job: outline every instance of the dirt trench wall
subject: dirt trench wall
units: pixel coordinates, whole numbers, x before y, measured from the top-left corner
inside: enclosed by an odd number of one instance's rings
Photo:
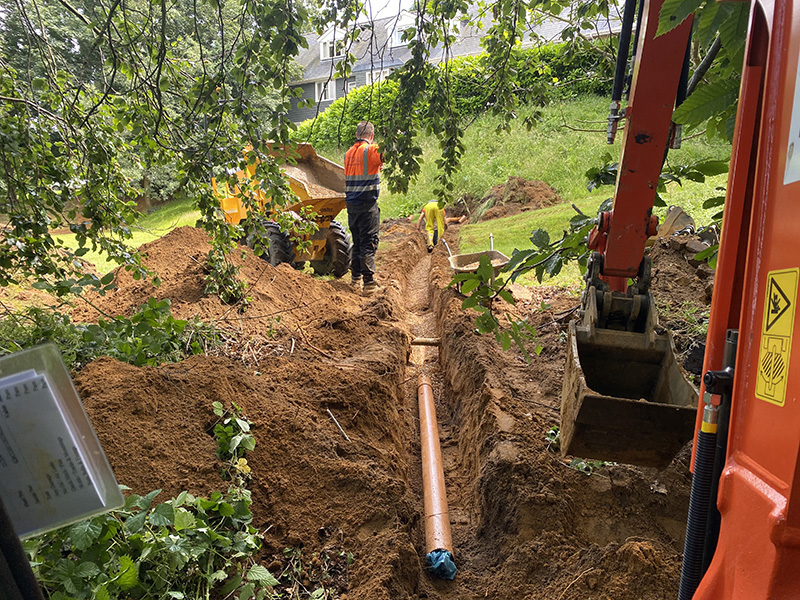
[[[266,534],[261,562],[277,575],[287,566],[284,547],[301,548],[307,561],[314,553],[326,552],[334,558],[353,552],[353,565],[338,564],[335,593],[353,600],[395,600],[413,597],[419,587],[421,565],[417,550],[421,503],[409,484],[411,463],[408,440],[408,415],[401,409],[410,337],[399,324],[399,291],[391,289],[369,300],[355,295],[343,281],[323,281],[283,266],[275,268],[246,252],[242,264],[253,301],[243,314],[202,293],[203,274],[193,257],[202,257],[208,248],[204,233],[192,228],[182,228],[145,248],[150,265],[160,269],[163,283],[158,289],[120,273],[116,292],[94,300],[108,314],[128,314],[150,294],[171,300],[175,316],[190,318],[195,315],[224,327],[230,341],[224,350],[233,356],[196,356],[175,364],[137,368],[109,358],[100,358],[83,369],[74,380],[119,482],[141,495],[160,488],[162,502],[184,490],[203,496],[228,487],[220,476],[213,431],[212,401],[238,405],[253,423],[257,446],[246,458],[252,470],[253,525]],[[345,439],[328,413],[329,409],[350,439]]]
[[[557,423],[565,351],[564,324],[556,323],[552,315],[577,300],[551,300],[553,308],[540,315],[531,310],[527,313],[539,330],[542,352],[528,366],[517,352],[500,350],[493,338],[475,333],[474,319],[477,313],[460,309],[462,297],[451,289],[443,289],[451,275],[441,258],[432,268],[435,307],[441,328],[440,362],[444,372],[448,412],[458,436],[460,467],[469,483],[467,487],[474,513],[474,538],[460,540],[469,547],[481,565],[494,571],[495,579],[481,584],[487,597],[500,599],[565,600],[606,599],[610,600],[673,599],[677,594],[689,483],[685,454],[663,472],[647,471],[623,465],[609,465],[590,476],[568,467],[560,456],[548,448],[547,431]],[[537,297],[530,303],[534,307],[544,300]]]

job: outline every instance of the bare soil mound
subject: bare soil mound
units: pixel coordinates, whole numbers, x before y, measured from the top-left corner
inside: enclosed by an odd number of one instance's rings
[[[204,233],[186,227],[142,248],[163,279],[160,288],[118,272],[116,292],[92,301],[108,314],[128,314],[151,295],[171,299],[176,316],[196,316],[227,329],[238,345],[226,356],[198,356],[170,366],[137,368],[106,358],[95,361],[78,374],[76,384],[119,481],[139,493],[163,488],[163,499],[185,489],[202,495],[223,487],[214,453],[212,401],[238,404],[253,423],[258,446],[247,458],[252,468],[253,524],[267,535],[263,563],[275,572],[285,564],[283,547],[303,547],[305,553],[350,551],[356,556],[330,597],[351,600],[476,600],[486,598],[497,600],[670,600],[676,596],[688,497],[687,454],[661,472],[610,464],[597,466],[592,476],[575,469],[556,452],[547,434],[557,422],[566,343],[565,324],[578,299],[567,292],[537,286],[515,306],[497,306],[530,319],[537,328],[542,349],[529,365],[518,351],[502,352],[492,338],[476,334],[473,312],[461,309],[462,297],[447,285],[451,279],[446,250],[439,246],[428,256],[421,235],[408,220],[383,225],[378,257],[380,292],[369,299],[355,295],[343,281],[324,281],[284,266],[274,268],[246,251],[240,265],[250,285],[251,304],[244,314],[203,293],[203,262],[209,247]],[[458,574],[452,583],[436,580],[426,573],[415,377],[421,370],[433,376]],[[410,322],[424,314],[434,314],[436,334],[441,340],[438,357],[415,366],[409,363]],[[75,317],[92,320],[98,313],[84,306]],[[341,435],[327,410],[334,415],[351,440]],[[455,250],[455,229],[449,229],[445,237]]]
[[[698,250],[704,247],[695,236],[682,235],[669,238],[658,238],[649,251],[653,262],[651,290],[660,314],[660,323],[672,332],[679,360],[686,371],[692,375],[695,384],[699,385],[705,349],[706,326],[713,287],[714,271],[704,262],[695,260],[694,257]]]
[[[523,212],[548,207],[563,201],[553,188],[544,182],[536,180],[528,180],[521,177],[511,176],[506,183],[493,187],[481,201],[480,205],[489,204],[490,208],[484,212],[479,220],[486,220],[514,215]]]

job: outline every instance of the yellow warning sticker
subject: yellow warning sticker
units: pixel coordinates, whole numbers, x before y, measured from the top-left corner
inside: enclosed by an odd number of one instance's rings
[[[799,268],[785,270],[773,271],[768,274],[765,297],[763,321],[756,386],[756,398],[781,406],[785,403],[789,362],[795,319],[795,306],[797,302]]]

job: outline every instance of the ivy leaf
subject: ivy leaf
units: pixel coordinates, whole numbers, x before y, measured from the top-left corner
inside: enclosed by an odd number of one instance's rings
[[[272,587],[278,586],[279,582],[269,571],[269,570],[261,565],[255,565],[252,566],[245,576],[248,581],[253,581],[261,585]]]

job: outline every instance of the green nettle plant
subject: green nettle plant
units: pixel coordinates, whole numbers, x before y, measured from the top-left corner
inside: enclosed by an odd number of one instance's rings
[[[202,322],[196,317],[190,320],[175,319],[171,313],[171,303],[169,299],[158,300],[151,298],[130,317],[100,318],[97,324],[73,323],[67,315],[35,307],[19,312],[8,312],[0,318],[0,355],[16,352],[46,342],[52,342],[57,345],[67,366],[74,370],[79,370],[93,360],[101,356],[109,356],[137,366],[153,366],[168,362],[177,362],[190,355],[201,354],[219,343],[219,332],[211,325]]]
[[[167,502],[153,504],[161,490],[155,490],[144,496],[130,494],[121,510],[101,515],[24,542],[32,564],[48,598],[55,600],[87,599],[104,600],[133,598],[151,600],[210,598],[212,594],[235,595],[242,600],[280,597],[272,590],[281,583],[253,558],[262,545],[262,537],[251,524],[251,493],[245,486],[247,473],[245,449],[253,450],[256,441],[249,432],[251,425],[236,406],[232,411],[223,410],[221,404],[214,402],[214,412],[222,419],[217,430],[220,459],[235,465],[238,476],[234,478],[227,492],[214,492],[207,498],[197,497],[185,491]]]
[[[255,439],[251,432],[251,423],[243,416],[242,409],[233,402],[229,410],[224,409],[222,403],[215,401],[212,405],[214,413],[219,419],[214,428],[214,433],[218,445],[216,453],[217,458],[223,462],[222,474],[225,479],[248,478],[251,470],[245,457],[246,452],[254,450],[255,444]]]

